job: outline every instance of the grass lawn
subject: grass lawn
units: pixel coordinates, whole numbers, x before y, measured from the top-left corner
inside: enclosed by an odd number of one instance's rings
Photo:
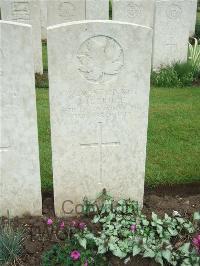
[[[200,24],[200,12],[197,12],[197,23]]]
[[[177,89],[153,88],[151,91],[148,136],[146,174],[146,184],[152,186],[160,184],[176,184],[189,182],[200,181],[200,88],[183,88]],[[42,189],[47,191],[52,189],[52,167],[50,139],[49,104],[48,103],[48,89],[37,89],[37,104],[38,112],[39,134],[41,168],[42,184]]]
[[[48,191],[53,189],[52,170],[52,163],[51,150],[50,129],[49,107],[48,96],[48,90],[46,89],[38,89],[36,90],[37,96],[37,106],[38,122],[39,138],[40,160],[41,173],[42,185],[42,191]]]
[[[47,46],[45,42],[43,42],[42,45],[42,51],[43,61],[43,65],[44,71],[47,71],[48,70],[48,66],[47,53]]]

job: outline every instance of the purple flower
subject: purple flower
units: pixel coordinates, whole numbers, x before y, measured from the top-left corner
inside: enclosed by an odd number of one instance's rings
[[[80,222],[78,227],[80,227],[78,228],[82,230],[86,228],[86,224],[84,222]]]
[[[64,229],[65,225],[65,224],[63,220],[60,224],[60,229]]]
[[[79,251],[75,250],[73,251],[72,251],[70,255],[71,259],[75,261],[78,260],[79,260],[80,256],[81,256]]]
[[[200,252],[200,234],[198,235],[197,236],[193,238],[192,242],[198,252]]]
[[[47,225],[52,225],[53,224],[53,220],[49,218],[47,221]]]
[[[134,232],[136,231],[136,224],[132,224],[130,228],[131,231]]]

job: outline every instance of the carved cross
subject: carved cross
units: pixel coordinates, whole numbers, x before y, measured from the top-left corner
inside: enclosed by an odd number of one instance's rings
[[[9,148],[9,146],[0,146],[0,152],[7,152]]]
[[[108,146],[119,146],[120,144],[121,143],[117,141],[115,142],[104,142],[102,136],[102,122],[100,122],[98,123],[99,127],[99,137],[98,142],[92,143],[88,143],[80,144],[80,146],[85,147],[98,147],[99,149],[100,160],[99,171],[100,173],[99,174],[100,180],[102,180],[103,164],[103,155],[102,151],[103,147]]]

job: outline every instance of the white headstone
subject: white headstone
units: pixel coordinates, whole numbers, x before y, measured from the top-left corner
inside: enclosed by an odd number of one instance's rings
[[[10,216],[21,216],[26,213],[33,215],[41,215],[42,204],[41,203],[41,188],[40,179],[39,156],[37,128],[36,103],[34,80],[34,68],[31,30],[31,26],[17,23],[0,21],[0,34],[1,38],[0,47],[0,100],[1,104],[0,109],[0,199],[0,216],[5,216],[9,210]]]
[[[34,49],[34,54],[35,72],[38,73],[43,74],[42,55],[41,33],[40,14],[40,4],[38,0],[1,0],[1,12],[2,18],[3,20],[29,24],[33,27],[32,28],[33,41],[32,41]]]
[[[55,210],[58,217],[63,215],[62,205],[65,200],[71,200],[74,208],[77,203],[81,203],[84,196],[94,199],[104,188],[117,198],[132,198],[142,203],[143,199],[147,133],[151,62],[151,46],[152,30],[149,28],[122,22],[102,21],[84,21],[64,24],[48,28],[48,53],[50,88],[51,124],[52,138],[54,184]]]
[[[48,8],[47,17],[47,21],[48,26],[54,25],[56,24],[68,22],[72,21],[85,20],[86,14],[86,5],[85,0],[66,0],[68,1],[62,0],[58,0],[54,1],[48,1],[47,8]]]
[[[108,20],[109,18],[109,0],[86,0],[86,19],[89,20]]]
[[[112,3],[112,14],[113,20],[122,21],[143,25],[150,27],[153,27],[154,15],[155,1],[153,0],[113,0]]]
[[[190,19],[190,35],[191,37],[194,36],[195,32],[196,21],[197,11],[197,0],[188,0],[189,2],[188,18]]]
[[[48,0],[40,0],[40,7],[41,23],[41,32],[42,40],[46,40],[47,38],[47,4]]]
[[[188,45],[189,33],[188,5],[188,0],[163,0],[159,1],[156,1],[155,18],[154,30],[153,51],[153,68],[157,69],[163,66],[170,65],[176,62],[183,62],[187,60]]]

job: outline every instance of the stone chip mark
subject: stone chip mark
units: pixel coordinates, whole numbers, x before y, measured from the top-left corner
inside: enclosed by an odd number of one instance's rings
[[[83,42],[80,47],[78,51],[77,57],[79,62],[79,66],[78,69],[85,79],[91,82],[98,83],[103,83],[107,82],[112,79],[114,76],[118,75],[124,64],[124,56],[123,49],[117,41],[110,37],[102,35],[98,35],[90,38]]]

